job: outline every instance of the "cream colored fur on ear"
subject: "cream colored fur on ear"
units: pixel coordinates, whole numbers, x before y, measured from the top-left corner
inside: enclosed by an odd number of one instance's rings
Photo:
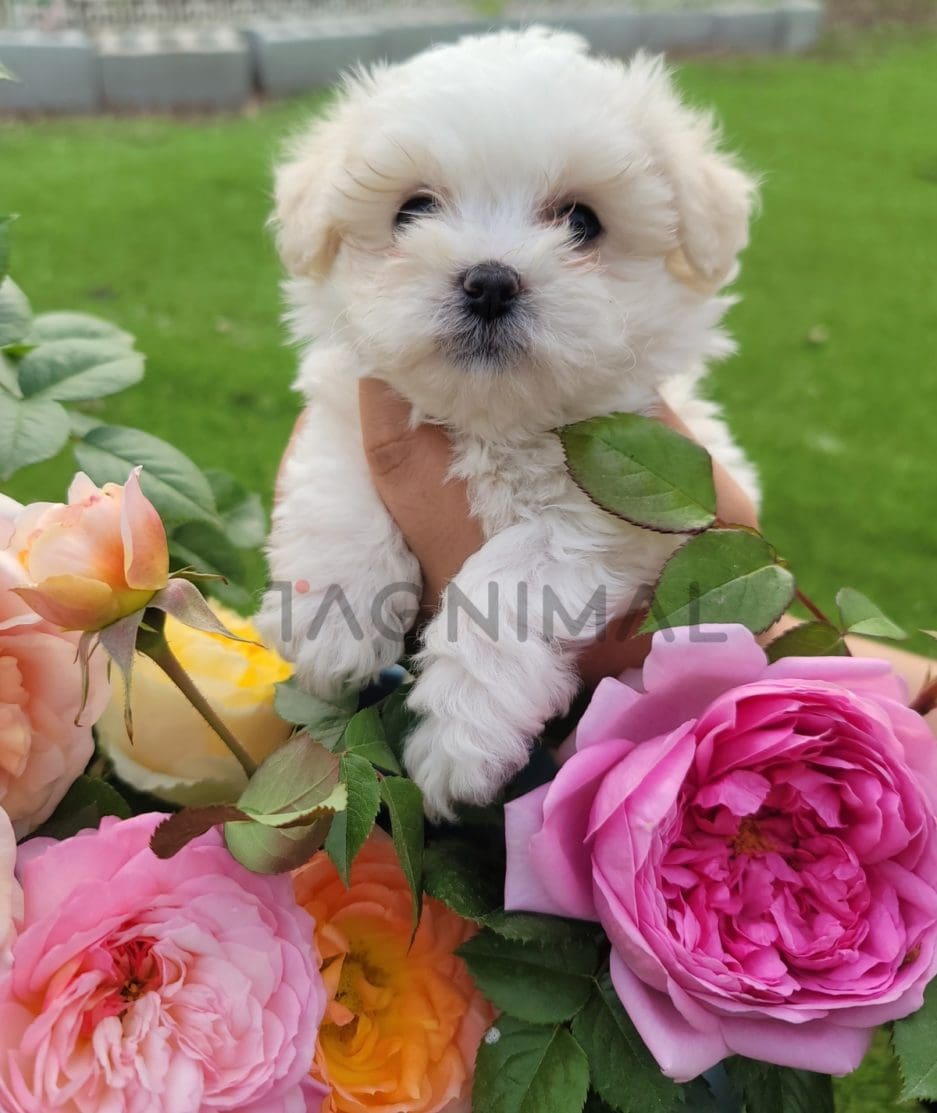
[[[719,150],[720,131],[711,113],[688,108],[679,101],[663,58],[640,54],[633,61],[629,74],[638,84],[645,83],[642,123],[651,143],[658,166],[672,184],[679,225],[680,250],[666,260],[673,276],[704,293],[714,293],[734,275],[736,258],[748,242],[749,220],[756,200],[757,182],[738,167],[731,157]]]
[[[283,262],[291,276],[321,278],[326,275],[339,247],[340,235],[334,220],[332,200],[335,176],[342,163],[345,152],[345,128],[337,113],[317,123],[292,144],[288,160],[277,169],[275,184],[275,207],[271,222],[276,230],[276,243]]]

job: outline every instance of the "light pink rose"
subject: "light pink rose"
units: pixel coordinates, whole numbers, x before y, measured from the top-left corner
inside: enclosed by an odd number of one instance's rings
[[[787,658],[770,665],[751,634],[739,626],[657,634],[642,674],[601,683],[576,733],[576,750],[553,782],[507,805],[507,907],[600,920],[612,943],[612,976],[618,995],[664,1072],[680,1081],[692,1078],[732,1053],[814,1071],[842,1074],[858,1067],[876,1025],[914,1013],[937,969],[937,824],[937,746],[929,728],[908,707],[904,688],[885,662],[847,658]]]
[[[82,472],[77,473],[68,491],[68,504],[37,503],[27,506],[17,518],[8,548],[24,568],[29,585],[16,591],[42,617],[66,630],[96,631],[146,606],[155,593],[167,585],[169,568],[167,540],[161,518],[139,488],[139,467],[122,486],[110,482],[100,489]]]
[[[78,634],[65,632],[41,617],[16,593],[27,582],[22,568],[9,551],[0,550],[0,804],[12,820],[17,836],[22,838],[48,818],[73,781],[82,771],[93,753],[92,727],[109,699],[104,654],[96,652],[90,661],[88,699],[82,711],[82,670],[77,661]],[[12,515],[20,509],[6,498],[0,505],[0,543],[13,532]]]
[[[87,831],[60,843],[38,839],[21,846],[19,868],[24,894],[23,924],[13,947],[13,970],[0,978],[0,1109],[7,1113],[319,1113],[325,1091],[307,1076],[327,998],[312,943],[314,922],[294,901],[290,879],[253,874],[231,858],[216,830],[197,840],[168,861],[156,859],[148,840],[162,815],[147,815],[124,821],[105,819],[98,831]]]
[[[17,926],[22,917],[22,893],[14,874],[16,858],[16,845],[12,825],[5,811],[0,807],[0,976],[10,966],[11,950]]]

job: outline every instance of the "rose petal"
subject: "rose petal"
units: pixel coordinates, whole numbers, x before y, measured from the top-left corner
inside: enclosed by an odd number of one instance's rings
[[[139,481],[140,468],[135,468],[124,486],[120,528],[124,551],[124,568],[127,585],[135,589],[156,591],[165,586],[168,580],[169,560],[167,541],[164,525],[156,509],[143,493]]]

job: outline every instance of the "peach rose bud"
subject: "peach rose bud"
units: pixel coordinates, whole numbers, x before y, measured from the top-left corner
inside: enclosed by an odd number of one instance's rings
[[[123,486],[109,482],[99,489],[84,473],[78,472],[69,488],[67,504],[36,503],[26,507],[18,517],[9,547],[24,569],[30,585],[15,589],[27,604],[42,617],[65,630],[97,631],[143,608],[168,583],[169,559],[166,532],[158,513],[141,490],[137,467]]]

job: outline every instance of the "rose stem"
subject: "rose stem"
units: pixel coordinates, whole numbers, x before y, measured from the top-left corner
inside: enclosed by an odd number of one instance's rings
[[[937,676],[923,686],[909,707],[924,717],[937,708]]]
[[[824,613],[807,595],[798,588],[796,591],[796,599],[819,621],[831,626],[829,618]]]
[[[164,641],[161,646],[148,654],[182,693],[192,706],[216,733],[238,761],[249,779],[256,771],[257,765],[215,713]]]

